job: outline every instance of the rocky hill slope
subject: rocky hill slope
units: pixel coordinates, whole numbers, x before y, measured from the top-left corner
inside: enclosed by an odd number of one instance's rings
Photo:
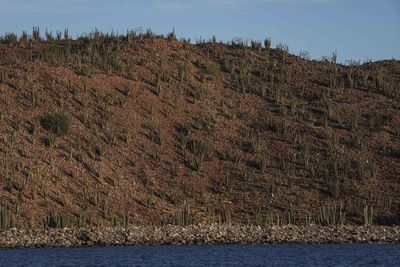
[[[0,39],[0,228],[18,227],[155,224],[169,223],[184,224],[204,222],[245,222],[257,224],[329,224],[354,223],[399,224],[400,217],[400,62],[396,60],[344,65],[336,64],[335,55],[328,60],[313,61],[289,54],[285,45],[272,50],[268,40],[264,43],[235,41],[225,44],[209,40],[193,44],[186,40],[176,40],[174,33],[164,37],[148,32],[141,34],[130,32],[123,36],[107,35],[96,32],[74,40],[59,33],[54,37],[48,34],[43,39],[36,28],[32,36],[7,34]]]

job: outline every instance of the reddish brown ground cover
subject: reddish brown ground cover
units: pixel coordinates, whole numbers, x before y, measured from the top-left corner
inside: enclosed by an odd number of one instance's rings
[[[68,225],[156,224],[166,222],[185,223],[206,221],[263,223],[338,223],[342,219],[349,223],[364,223],[373,208],[373,222],[379,224],[399,224],[400,217],[400,62],[394,60],[344,66],[330,61],[311,61],[292,55],[281,49],[266,49],[258,46],[246,47],[239,43],[227,44],[208,42],[193,44],[150,34],[116,37],[96,34],[77,40],[46,41],[24,40],[17,42],[4,39],[0,45],[0,204],[4,220],[21,227],[39,227],[63,220]]]

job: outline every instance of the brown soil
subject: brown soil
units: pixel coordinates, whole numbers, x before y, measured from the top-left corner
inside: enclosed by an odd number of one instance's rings
[[[322,210],[336,214],[341,208],[347,223],[364,223],[364,210],[373,210],[373,222],[379,224],[400,224],[400,62],[394,60],[344,66],[327,61],[311,61],[289,54],[283,50],[245,47],[239,44],[201,43],[195,45],[169,38],[147,34],[128,38],[97,35],[79,40],[3,42],[0,46],[0,203],[3,211],[13,217],[13,224],[22,227],[41,227],[51,211],[75,225],[155,224],[181,221],[185,211],[193,222],[218,221],[261,223],[267,222],[286,223],[321,223]],[[65,134],[60,125],[53,131],[44,127],[43,118],[50,114],[64,114],[68,120]]]

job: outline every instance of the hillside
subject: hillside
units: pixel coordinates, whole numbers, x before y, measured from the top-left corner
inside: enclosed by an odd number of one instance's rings
[[[172,33],[165,37],[155,35],[149,31],[145,33],[128,32],[125,36],[107,35],[96,32],[73,41],[67,34],[54,37],[47,33],[44,39],[35,28],[32,37],[7,34],[0,39],[0,212],[2,227],[84,226],[142,224],[220,222],[245,222],[258,224],[307,223],[330,224],[340,223],[361,224],[371,220],[376,224],[400,224],[400,62],[395,60],[345,65],[336,64],[335,56],[328,60],[312,61],[287,53],[287,47],[269,48],[270,43],[236,41],[226,44],[210,40],[193,44],[186,40],[177,40]]]

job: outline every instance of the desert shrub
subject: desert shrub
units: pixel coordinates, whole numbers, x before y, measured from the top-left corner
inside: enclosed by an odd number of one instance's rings
[[[258,51],[262,49],[262,42],[258,40],[251,40],[251,46],[252,50],[254,50]]]
[[[200,156],[202,155],[207,157],[210,153],[210,149],[206,142],[201,139],[195,140],[197,139],[192,139],[194,140],[190,140],[187,142],[187,146],[189,149],[189,151],[196,155]]]
[[[245,152],[254,153],[259,153],[261,150],[265,145],[265,141],[259,136],[252,136],[251,138],[243,143],[243,149]]]
[[[271,38],[266,38],[264,41],[264,45],[267,50],[269,50],[271,46]]]
[[[329,179],[326,183],[327,183],[327,190],[330,195],[334,197],[344,196],[348,194],[351,189],[351,185],[349,180],[348,179],[344,179],[337,178],[333,179]]]
[[[129,97],[131,93],[131,90],[128,84],[124,84],[126,85],[123,85],[122,89],[122,93],[126,96]]]
[[[255,173],[251,170],[246,168],[246,169],[243,170],[239,175],[240,180],[244,181],[249,182],[253,181],[255,178]]]
[[[13,118],[13,120],[11,122],[11,126],[15,131],[19,131],[21,124],[21,120],[18,118]]]
[[[75,72],[77,73],[75,74],[81,75],[87,77],[92,77],[93,71],[90,67],[86,66],[78,66]]]
[[[222,64],[223,70],[228,73],[232,74],[234,72],[234,68],[232,60],[231,60],[228,58],[224,58]]]
[[[9,33],[5,34],[5,35],[3,39],[3,42],[6,44],[15,44],[17,42],[17,38],[16,34],[12,33]]]
[[[47,136],[40,139],[42,140],[40,140],[43,145],[47,147],[54,147],[55,145],[57,140],[55,135],[49,135],[51,136]]]
[[[203,130],[203,129],[207,130],[211,130],[214,128],[216,121],[214,115],[209,115],[205,113],[201,113],[198,117],[195,118],[193,123],[193,127],[199,130]]]
[[[92,148],[93,149],[93,153],[97,156],[100,157],[104,154],[104,150],[102,146],[99,144],[94,144]]]
[[[260,88],[258,94],[260,96],[263,98],[266,98],[268,95],[268,89],[264,86]]]
[[[400,82],[398,82],[396,86],[394,88],[394,95],[395,97],[399,97],[400,95]]]
[[[169,41],[173,40],[177,40],[175,30],[175,28],[173,28],[173,30],[167,34],[167,38]]]
[[[162,80],[161,78],[161,74],[157,73],[156,76],[155,86],[156,87],[152,88],[152,91],[155,95],[160,96],[163,90]]]
[[[394,158],[400,159],[400,148],[390,148],[389,151],[388,155]]]
[[[375,111],[367,115],[369,127],[376,129],[378,129],[382,127],[386,124],[390,122],[390,117],[378,112]]]
[[[205,93],[205,91],[202,85],[200,88],[192,90],[190,93],[191,96],[193,100],[193,104],[194,103],[199,100],[201,100],[201,99]]]
[[[43,128],[59,136],[65,135],[68,131],[70,126],[70,122],[69,118],[66,114],[60,113],[50,113],[40,118],[40,122]]]
[[[45,33],[46,39],[46,41],[51,42],[55,41],[54,40],[54,38],[51,31],[49,32],[48,33],[47,28]]]
[[[246,49],[248,46],[248,41],[246,40],[244,40],[240,38],[235,38],[233,39],[227,44],[234,48],[242,49]]]
[[[229,147],[226,149],[222,150],[219,154],[219,158],[222,160],[231,161],[237,163],[240,161],[240,154],[236,152],[233,148]]]
[[[249,68],[246,62],[244,61],[242,61],[239,70],[239,75],[236,77],[238,86],[239,86],[240,90],[242,93],[246,93],[248,90],[249,85],[250,83],[250,79]]]
[[[311,59],[310,54],[308,51],[300,51],[299,56],[301,58],[305,60],[309,60]]]
[[[162,158],[162,151],[160,150],[154,150],[156,151],[152,151],[150,156],[157,162],[160,162]]]
[[[189,123],[181,123],[176,126],[176,129],[178,133],[183,135],[185,136],[189,135],[190,131],[191,131],[192,125]]]
[[[159,126],[160,125],[155,124],[152,120],[144,124],[144,126],[149,132],[149,138],[154,142],[159,145],[161,145],[164,143],[165,139],[165,135],[164,133]]]
[[[0,71],[0,84],[5,83],[7,82],[8,78],[8,73],[6,69],[5,68],[1,68]]]
[[[248,120],[252,118],[254,114],[253,110],[245,110],[247,111],[242,111],[238,112],[237,117],[238,119],[243,120]]]
[[[200,155],[202,156],[196,157],[196,158],[192,163],[192,165],[195,171],[200,172],[204,167],[204,156]]]
[[[201,69],[206,73],[213,76],[217,75],[219,71],[219,67],[213,62],[209,62],[199,61],[200,60],[196,61],[196,66]]]
[[[250,124],[251,131],[252,131],[257,134],[260,134],[264,132],[269,130],[273,130],[273,126],[268,123],[269,122],[263,121],[255,121]]]
[[[363,137],[360,131],[356,131],[351,133],[351,142],[353,146],[353,147],[357,148],[361,148],[363,143]]]
[[[384,83],[383,80],[383,72],[381,68],[377,68],[375,71],[374,79],[375,85],[375,89],[378,91],[382,91]]]
[[[186,64],[181,64],[180,66],[179,64],[178,71],[178,77],[179,81],[183,81],[187,79],[187,74],[188,68]]]
[[[278,86],[277,87],[273,87],[271,91],[272,95],[272,99],[274,103],[279,104],[282,102],[283,102],[284,96],[284,92],[282,91],[282,87]]]
[[[197,172],[201,172],[204,167],[204,155],[194,156],[189,156],[189,154],[185,160],[185,165],[189,168]]]
[[[309,144],[304,144],[300,146],[300,148],[299,155],[303,165],[304,165],[304,167],[308,168],[310,164],[311,156],[311,149]]]
[[[32,37],[34,41],[40,41],[40,31],[39,27],[33,27],[32,33]]]
[[[191,130],[191,124],[185,123],[181,123],[176,126],[177,133],[178,147],[179,148],[185,153],[186,153],[187,145],[187,137],[189,134]]]
[[[268,166],[268,160],[264,157],[262,156],[260,157],[253,162],[254,167],[255,167],[260,170],[261,173],[264,173],[266,170]]]
[[[355,76],[354,71],[352,67],[349,67],[346,72],[345,75],[346,73],[346,85],[351,88],[354,88],[355,84]]]
[[[150,132],[150,139],[156,143],[160,145],[164,143],[165,137],[163,133],[160,128],[156,128],[151,131]]]
[[[355,112],[351,113],[351,115],[349,124],[350,128],[349,126],[351,132],[354,132],[358,130],[359,126],[359,119],[360,115],[356,112]]]
[[[205,160],[210,156],[211,152],[209,145],[204,141],[201,139],[194,139],[187,141],[187,142],[186,146],[190,152],[194,154],[194,157],[188,155],[187,159],[186,160],[186,165],[190,168],[198,172],[202,170],[203,169]]]
[[[283,51],[288,53],[289,52],[289,48],[288,45],[282,43],[278,43],[280,44],[277,44],[276,49]]]
[[[356,163],[357,167],[358,177],[359,179],[364,181],[375,180],[377,177],[378,173],[378,169],[374,162],[368,161],[361,161]]]
[[[11,193],[15,190],[18,192],[20,192],[24,189],[25,185],[24,181],[22,179],[18,178],[8,178],[6,182],[4,188],[6,190]]]
[[[20,42],[27,42],[28,40],[28,35],[26,31],[22,31],[22,33],[19,39]]]

